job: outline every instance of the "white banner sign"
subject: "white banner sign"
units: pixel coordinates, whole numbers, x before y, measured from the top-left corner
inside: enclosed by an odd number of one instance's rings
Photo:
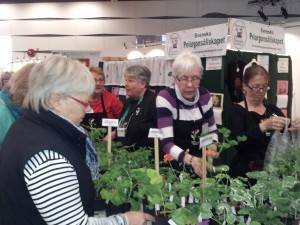
[[[285,49],[284,30],[282,27],[272,26],[252,22],[238,19],[233,19],[233,17],[230,21],[231,46],[232,49],[261,52],[276,54],[285,54]]]
[[[228,27],[228,24],[219,24],[221,25],[216,25],[193,29],[180,31],[169,33],[167,33],[165,49],[165,56],[167,60],[176,58],[181,52],[186,51],[190,51],[197,54],[201,57],[210,57],[226,55]]]

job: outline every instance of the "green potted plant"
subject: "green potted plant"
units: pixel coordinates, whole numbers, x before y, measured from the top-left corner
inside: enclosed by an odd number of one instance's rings
[[[201,212],[203,219],[208,219],[213,216],[212,212],[208,212],[206,207],[210,207],[205,200],[202,184],[202,180],[188,173],[175,171],[170,167],[160,167],[160,175],[155,171],[153,163],[145,164],[145,161],[149,162],[148,158],[149,154],[143,153],[143,150],[135,152],[127,152],[125,147],[115,149],[112,154],[111,163],[108,168],[107,172],[103,174],[96,184],[97,189],[102,198],[106,199],[116,205],[127,203],[131,204],[131,209],[136,210],[140,209],[141,203],[145,202],[144,208],[155,210],[156,213],[173,219],[177,225],[186,224],[195,224],[199,222],[199,216]],[[229,168],[226,166],[212,167],[213,158],[217,157],[224,150],[236,145],[241,140],[229,140],[230,131],[222,127],[219,131],[222,136],[221,141],[217,143],[219,152],[212,154],[212,150],[208,150],[209,153],[207,159],[209,169],[219,172],[226,172]],[[218,195],[214,196],[214,200],[220,197],[219,191],[222,190],[221,183],[215,189]],[[212,178],[209,182],[216,180]],[[209,188],[211,194],[212,188]]]
[[[232,178],[226,173],[228,166],[213,167],[213,160],[223,151],[244,140],[244,137],[240,137],[236,140],[230,140],[230,131],[224,128],[219,130],[221,138],[217,144],[219,151],[207,156],[208,167],[211,171],[215,170],[217,173],[207,179],[206,187],[203,192],[202,180],[188,173],[175,171],[170,167],[160,167],[160,175],[155,171],[153,163],[149,161],[149,157],[152,153],[153,149],[143,149],[137,152],[128,152],[125,147],[115,145],[110,157],[111,164],[107,164],[107,170],[100,178],[96,184],[98,192],[101,196],[117,206],[128,202],[133,210],[139,210],[143,202],[144,208],[152,210],[157,216],[161,215],[172,219],[177,225],[198,224],[201,216],[203,222],[209,220],[211,224],[235,224],[244,225],[249,224],[254,225],[267,224],[287,224],[286,219],[299,219],[299,201],[300,148],[287,151],[286,155],[277,156],[269,172],[254,172],[248,173],[248,178]],[[251,186],[248,179],[257,179],[256,184]],[[167,164],[171,158],[166,158]],[[106,157],[105,161],[110,162]]]

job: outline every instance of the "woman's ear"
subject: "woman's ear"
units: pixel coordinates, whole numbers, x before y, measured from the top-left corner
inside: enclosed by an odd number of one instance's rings
[[[143,88],[147,88],[146,82],[145,81],[141,81],[143,82],[140,82],[142,87]]]
[[[51,93],[50,96],[50,103],[53,109],[54,109],[59,112],[62,106],[62,101],[61,103],[62,96],[61,94],[55,93]]]

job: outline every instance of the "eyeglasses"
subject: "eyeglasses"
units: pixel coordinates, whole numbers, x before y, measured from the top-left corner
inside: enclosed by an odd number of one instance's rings
[[[247,84],[245,85],[253,91],[257,92],[261,90],[266,91],[270,90],[270,87],[266,85],[262,86],[258,85],[255,85],[251,87]]]
[[[94,79],[96,83],[97,82],[103,82],[105,80],[103,79],[99,78],[101,79]]]
[[[86,108],[90,105],[89,104],[88,102],[85,102],[76,98],[69,95],[65,95],[68,97],[72,99],[83,106],[85,108]]]
[[[193,84],[199,84],[201,77],[199,76],[192,76],[190,79],[188,76],[184,76],[178,77],[176,75],[176,79],[181,83],[186,85],[187,84],[191,81]]]

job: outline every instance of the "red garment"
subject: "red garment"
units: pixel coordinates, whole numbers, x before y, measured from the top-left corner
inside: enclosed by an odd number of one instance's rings
[[[120,114],[123,108],[123,104],[122,103],[116,96],[109,92],[105,91],[104,90],[101,94],[103,95],[105,109],[108,116],[108,118],[114,119],[118,119],[120,118]],[[101,100],[99,97],[99,99],[91,101],[89,101],[89,103],[94,112],[103,112],[102,103],[101,105]]]

